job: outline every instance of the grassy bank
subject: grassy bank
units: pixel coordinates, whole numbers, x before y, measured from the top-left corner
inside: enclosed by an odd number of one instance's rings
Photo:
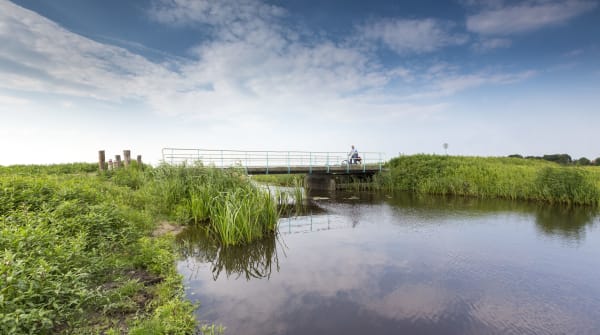
[[[562,166],[555,163],[539,160],[529,160],[517,158],[495,158],[422,155],[396,157],[388,163],[389,175],[380,180],[380,187],[430,194],[449,194],[482,197],[497,197],[515,199],[537,200],[552,203],[599,206],[600,202],[600,167],[588,167]]]
[[[276,232],[277,209],[269,194],[260,191],[235,171],[220,171],[198,167],[173,167],[163,166],[156,168],[138,166],[97,174],[94,164],[66,164],[68,165],[0,167],[0,334],[78,334],[82,333],[131,334],[189,334],[198,330],[193,315],[194,307],[182,297],[181,279],[175,269],[176,252],[173,236],[152,236],[159,221],[202,224],[213,238],[224,244],[238,245]],[[216,328],[204,327],[209,333]]]
[[[302,187],[304,180],[305,174],[277,174],[275,175],[271,174],[269,175],[256,175],[252,176],[252,179],[258,182],[267,184],[280,186],[287,187]]]

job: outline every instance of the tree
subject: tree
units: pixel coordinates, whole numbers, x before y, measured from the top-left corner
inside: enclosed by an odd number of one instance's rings
[[[587,165],[591,165],[592,163],[589,159],[585,157],[582,157],[575,161],[576,165],[580,165],[584,166]]]
[[[550,155],[545,155],[541,158],[545,160],[554,162],[565,165],[572,163],[572,159],[570,155],[566,154],[554,154]]]

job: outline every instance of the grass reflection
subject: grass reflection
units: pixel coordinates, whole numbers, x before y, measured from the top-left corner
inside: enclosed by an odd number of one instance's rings
[[[199,262],[211,264],[211,270],[214,281],[223,273],[228,277],[232,276],[236,279],[243,277],[247,280],[259,278],[269,278],[273,270],[279,271],[279,262],[277,248],[278,241],[276,234],[264,238],[245,245],[223,245],[217,240],[202,226],[193,226],[186,228],[177,238],[182,258],[188,258],[193,257]]]
[[[538,229],[545,234],[572,240],[582,240],[585,236],[585,227],[593,224],[597,214],[595,210],[585,207],[561,206],[540,206],[536,212],[536,224]]]
[[[539,203],[517,200],[495,199],[484,199],[473,197],[449,196],[435,196],[415,194],[402,191],[387,199],[386,202],[398,208],[416,210],[424,215],[436,214],[442,216],[467,216],[471,217],[488,215],[498,213],[517,213],[535,217],[536,228],[545,235],[556,237],[566,240],[581,240],[585,238],[586,227],[593,225],[598,215],[598,209],[594,207]]]

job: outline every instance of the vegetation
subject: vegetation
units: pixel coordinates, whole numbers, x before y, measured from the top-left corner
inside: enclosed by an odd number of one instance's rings
[[[258,175],[252,176],[252,179],[258,182],[274,185],[288,187],[298,187],[303,185],[305,174],[278,174],[276,175],[270,174],[268,175]]]
[[[600,158],[593,160],[583,157],[574,160],[570,155],[566,154],[554,154],[539,156],[530,156],[524,157],[519,154],[512,154],[507,157],[514,158],[519,158],[532,159],[543,160],[557,163],[563,165],[600,165]]]
[[[109,334],[188,334],[196,332],[217,333],[223,329],[209,325],[197,326],[193,316],[194,307],[184,299],[181,279],[176,271],[174,241],[172,236],[153,237],[152,233],[159,220],[202,224],[210,236],[226,246],[244,244],[275,233],[278,213],[273,194],[261,190],[236,171],[223,171],[201,167],[137,166],[94,174],[96,164],[81,164],[0,167],[0,334],[104,333]]]
[[[433,194],[450,194],[480,197],[499,197],[513,199],[539,200],[544,202],[596,206],[600,204],[600,168],[590,167],[562,166],[556,163],[540,160],[529,160],[517,158],[500,158],[462,157],[427,155],[394,157],[388,164],[389,174],[380,185],[394,189]]]

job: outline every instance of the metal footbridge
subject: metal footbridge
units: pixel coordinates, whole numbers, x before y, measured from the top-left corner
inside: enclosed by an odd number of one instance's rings
[[[162,162],[173,165],[191,165],[198,164],[220,168],[237,168],[244,169],[247,174],[360,174],[370,175],[382,171],[384,162],[384,154],[379,152],[359,152],[362,162],[358,164],[349,164],[348,153],[344,152],[318,152],[296,151],[250,151],[228,150],[191,149],[175,148],[162,148]]]

